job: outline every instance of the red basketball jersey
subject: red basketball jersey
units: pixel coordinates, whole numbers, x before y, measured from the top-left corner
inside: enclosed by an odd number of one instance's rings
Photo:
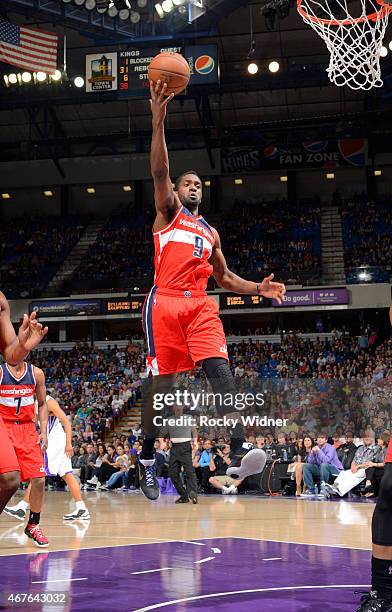
[[[385,463],[392,463],[392,439],[391,437],[387,451],[386,460],[385,458]]]
[[[24,363],[24,373],[18,378],[11,371],[7,364],[0,364],[0,416],[6,421],[21,421],[25,422],[34,421],[35,417],[35,393],[36,383],[33,364]]]
[[[214,270],[208,261],[211,255],[215,239],[213,230],[201,216],[193,216],[187,208],[181,206],[172,221],[163,229],[153,233],[154,237],[155,255],[154,263],[155,267],[155,277],[154,282],[157,287],[175,290],[205,291],[208,280]]]

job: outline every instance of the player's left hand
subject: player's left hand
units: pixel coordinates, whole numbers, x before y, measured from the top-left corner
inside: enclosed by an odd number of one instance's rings
[[[23,320],[18,333],[19,345],[27,352],[29,352],[37,346],[48,332],[48,327],[43,328],[42,324],[37,321],[37,312],[32,312],[30,316],[24,314]]]
[[[274,298],[280,305],[283,301],[283,297],[286,291],[285,285],[283,283],[275,282],[271,279],[275,278],[272,272],[268,277],[264,278],[261,284],[259,284],[259,294],[265,297]]]
[[[67,458],[71,459],[72,458],[74,454],[74,450],[72,446],[73,445],[66,445],[65,449],[65,453],[67,457]]]
[[[41,449],[43,453],[46,452],[48,444],[47,438],[47,434],[45,433],[40,433],[39,435],[38,442],[40,445]]]

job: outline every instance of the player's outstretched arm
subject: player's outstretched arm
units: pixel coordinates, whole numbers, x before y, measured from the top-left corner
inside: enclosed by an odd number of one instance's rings
[[[65,431],[66,436],[66,440],[65,453],[68,458],[72,458],[74,453],[72,445],[72,428],[70,423],[66,415],[60,406],[58,402],[54,398],[50,398],[47,402],[49,412],[59,419]]]
[[[215,242],[212,254],[209,260],[213,267],[213,276],[219,286],[231,292],[241,294],[257,294],[276,299],[278,303],[282,303],[284,294],[286,290],[284,284],[272,280],[275,275],[271,274],[259,283],[248,281],[240,277],[229,270],[221,248],[221,244],[219,235],[214,229],[215,237]]]
[[[40,427],[40,431],[39,442],[44,453],[47,448],[47,436],[48,414],[48,407],[46,401],[46,390],[45,377],[44,373],[40,368],[34,367],[34,374],[36,381],[36,389],[35,391],[38,404],[38,415]]]
[[[167,148],[164,131],[164,123],[168,104],[173,99],[174,94],[165,97],[165,93],[168,85],[159,81],[155,84],[150,81],[150,86],[152,122],[153,131],[152,136],[150,160],[151,164],[151,171],[154,183],[154,195],[156,211],[157,216],[154,225],[154,230],[157,231],[161,229],[171,221],[175,213],[180,206],[179,200],[175,197],[169,170],[169,161]]]
[[[23,361],[32,349],[36,347],[47,333],[48,327],[44,328],[37,320],[35,312],[29,316],[25,314],[17,337],[11,322],[9,304],[3,293],[0,292],[0,349],[6,362],[14,365]]]

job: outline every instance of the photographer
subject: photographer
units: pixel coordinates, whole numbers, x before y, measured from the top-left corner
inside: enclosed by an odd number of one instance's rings
[[[215,474],[209,478],[209,483],[216,489],[220,490],[223,495],[234,494],[238,494],[238,487],[242,482],[242,480],[235,480],[229,476],[226,475],[227,468],[232,465],[234,457],[229,444],[224,444],[226,445],[217,446],[212,449],[213,453],[210,460],[209,470]]]

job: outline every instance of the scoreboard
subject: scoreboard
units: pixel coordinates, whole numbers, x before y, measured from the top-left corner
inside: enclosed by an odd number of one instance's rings
[[[134,296],[125,299],[121,298],[107,299],[105,306],[106,314],[114,314],[141,313],[142,311],[144,300],[144,296]]]
[[[239,309],[254,308],[268,308],[271,304],[271,300],[268,298],[264,298],[259,295],[239,295],[227,293],[221,293],[220,296],[220,306],[221,310]]]
[[[182,54],[187,60],[189,64],[191,74],[190,81],[190,85],[201,85],[218,83],[219,77],[219,70],[217,49],[217,45],[195,45],[197,46],[140,49],[136,48],[123,49],[118,52],[118,85],[119,95],[134,97],[145,97],[148,93],[149,88],[148,71],[148,65],[155,56],[161,52],[172,52]]]

